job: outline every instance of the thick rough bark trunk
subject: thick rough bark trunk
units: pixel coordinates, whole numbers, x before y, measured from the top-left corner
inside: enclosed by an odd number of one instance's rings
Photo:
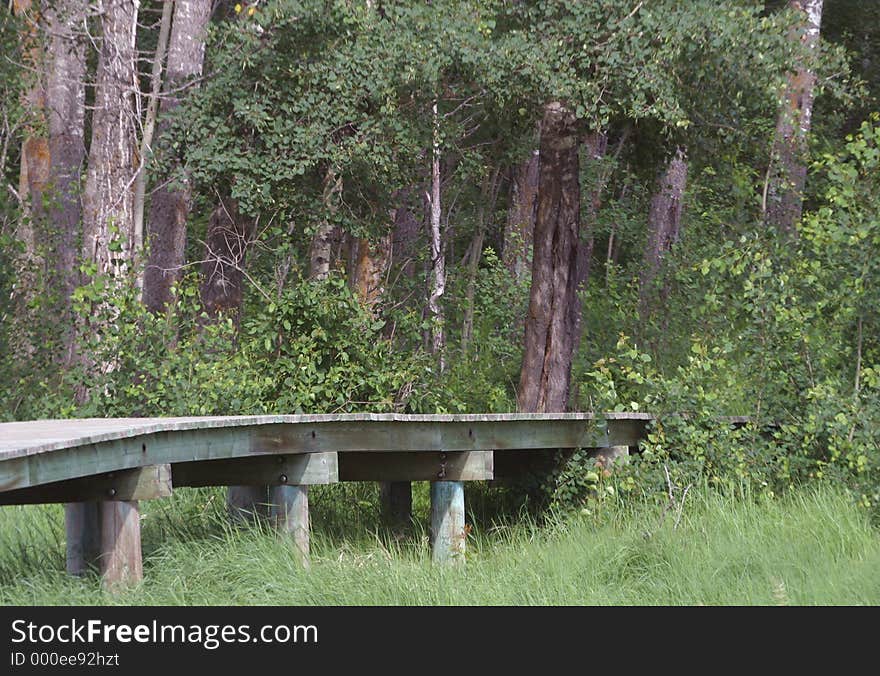
[[[387,273],[391,258],[392,236],[390,229],[387,233],[372,241],[367,238],[348,238],[348,278],[350,286],[360,300],[370,311],[374,317],[378,315],[378,309],[384,293]],[[393,220],[394,213],[390,215]]]
[[[541,128],[540,165],[529,310],[526,320],[524,350],[518,395],[518,410],[526,412],[543,412],[564,411],[568,403],[577,311],[577,267],[580,200],[578,142],[576,118],[562,103],[554,102],[546,105]]]
[[[119,276],[125,272],[131,259],[133,239],[134,182],[139,164],[137,155],[139,92],[135,42],[139,4],[138,0],[108,0],[103,4],[99,58],[97,67],[95,100],[86,184],[83,199],[83,258],[96,263],[97,273]]]
[[[778,117],[773,149],[767,175],[764,200],[765,222],[784,232],[792,232],[801,215],[808,160],[807,136],[810,132],[816,75],[806,67],[800,66],[789,76]],[[818,47],[823,9],[823,0],[788,0],[788,7],[799,13],[802,19],[792,32],[792,39],[801,40],[808,50],[815,51]]]
[[[505,229],[502,256],[503,263],[517,282],[523,282],[530,273],[529,257],[532,247],[537,202],[539,171],[539,151],[535,150],[526,161],[516,167],[512,173],[507,223]]]
[[[191,194],[186,170],[178,164],[171,176],[163,177],[163,184],[152,194],[147,225],[147,240],[149,244],[149,257],[145,273],[143,298],[145,305],[154,312],[160,312],[175,301],[171,289],[179,282],[184,261],[186,241],[186,221],[190,210]],[[181,90],[189,84],[193,85],[202,74],[205,50],[205,36],[212,5],[211,0],[176,0],[168,49],[168,60],[159,117],[157,141],[168,133],[171,113],[179,106],[182,99]],[[177,179],[175,183],[164,183],[171,178]]]
[[[659,182],[657,191],[652,198],[648,222],[648,236],[640,279],[639,304],[639,314],[643,324],[648,320],[653,310],[652,301],[656,296],[653,287],[664,257],[679,238],[688,170],[684,149],[678,148],[666,169]]]
[[[65,329],[62,337],[64,352],[60,357],[63,363],[68,364],[74,360],[74,323],[71,316],[70,298],[79,278],[76,271],[77,248],[82,212],[80,180],[85,153],[84,136],[86,57],[86,38],[83,32],[83,24],[89,4],[84,0],[59,0],[46,10],[45,18],[49,34],[48,50],[50,64],[46,88],[46,105],[48,117],[51,199],[46,206],[46,220],[55,231],[52,238],[55,243],[55,273],[57,280],[59,303],[58,314]]]
[[[231,317],[235,323],[239,322],[243,295],[244,268],[248,243],[252,234],[253,220],[240,214],[235,199],[223,200],[211,215],[208,226],[205,256],[201,267],[202,273],[201,300],[208,316],[214,318],[221,314]]]

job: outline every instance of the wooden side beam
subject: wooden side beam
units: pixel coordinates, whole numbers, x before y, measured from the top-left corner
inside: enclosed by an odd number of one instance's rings
[[[436,481],[431,484],[431,514],[432,558],[435,564],[455,564],[464,562],[466,540],[464,494],[464,483],[456,481]]]
[[[332,452],[317,453],[272,455],[262,455],[243,458],[174,463],[172,467],[173,486],[252,486],[309,485],[335,483],[339,480],[339,472],[337,454]]]
[[[490,480],[494,477],[493,451],[472,451],[467,452],[356,452],[339,454],[339,481],[459,481]]]
[[[124,470],[64,481],[56,482],[10,491],[0,492],[0,505],[62,503],[83,503],[93,501],[133,501],[169,497],[172,493],[172,474],[170,465],[162,464],[141,468]],[[74,523],[80,518],[71,516]],[[82,512],[84,508],[74,508]]]

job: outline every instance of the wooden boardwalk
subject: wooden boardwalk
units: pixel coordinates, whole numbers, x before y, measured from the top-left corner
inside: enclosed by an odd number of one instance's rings
[[[79,573],[96,560],[109,586],[142,577],[138,501],[169,496],[174,488],[190,486],[269,486],[270,514],[278,529],[289,534],[307,562],[308,552],[308,486],[346,481],[431,481],[433,547],[435,561],[459,560],[464,550],[464,482],[515,475],[548,449],[622,449],[638,445],[652,416],[643,413],[571,414],[489,414],[443,415],[368,414],[47,420],[0,424],[0,504],[65,503],[69,571]]]

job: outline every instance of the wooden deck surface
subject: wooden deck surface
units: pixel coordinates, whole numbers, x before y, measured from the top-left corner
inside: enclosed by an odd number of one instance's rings
[[[609,420],[651,420],[653,416],[646,413],[621,412],[598,415],[593,413],[535,414],[518,413],[514,414],[378,414],[374,413],[236,416],[181,417],[42,420],[23,422],[0,423],[0,460],[39,453],[163,432],[231,428],[254,427],[275,424],[311,424],[367,422],[441,423],[498,422],[514,422],[595,421],[597,417]]]

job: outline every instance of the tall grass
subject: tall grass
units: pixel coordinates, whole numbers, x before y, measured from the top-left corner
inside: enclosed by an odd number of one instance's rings
[[[408,537],[400,538],[376,529],[376,507],[371,490],[335,486],[313,496],[314,522],[311,570],[302,570],[287,543],[262,526],[228,527],[219,490],[177,491],[172,499],[144,504],[145,582],[115,597],[102,592],[97,578],[71,579],[64,574],[63,515],[60,506],[0,508],[0,604],[315,604],[326,605],[419,604],[880,604],[880,534],[845,495],[826,489],[803,490],[781,499],[750,499],[723,496],[711,491],[691,492],[679,520],[650,503],[605,503],[591,514],[555,515],[539,526],[527,518],[475,530],[469,542],[466,566],[443,568],[432,566],[423,518]],[[417,496],[418,514],[424,518],[424,506]]]

